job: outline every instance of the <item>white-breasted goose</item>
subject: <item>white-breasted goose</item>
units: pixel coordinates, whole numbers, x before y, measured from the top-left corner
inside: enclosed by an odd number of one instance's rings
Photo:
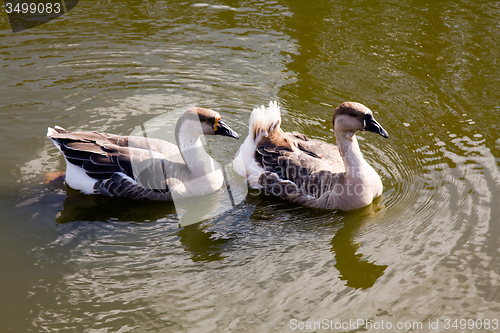
[[[199,196],[212,193],[222,187],[224,180],[223,172],[219,163],[213,159],[205,152],[201,139],[203,135],[220,135],[238,138],[238,134],[221,121],[221,116],[213,110],[195,107],[187,110],[177,121],[175,131],[177,145],[163,140],[133,136],[124,136],[94,132],[71,132],[60,127],[48,128],[47,135],[62,153],[66,161],[66,182],[69,187],[85,193],[127,198],[137,200],[171,200],[177,198]]]

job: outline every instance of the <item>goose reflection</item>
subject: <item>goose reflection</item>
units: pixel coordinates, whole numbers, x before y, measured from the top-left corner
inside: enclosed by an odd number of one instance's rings
[[[217,234],[216,232],[205,230],[210,226],[197,224],[195,225],[190,225],[180,229],[178,235],[185,251],[190,252],[192,262],[206,262],[223,260],[226,256],[222,255],[224,246],[228,241],[227,239],[217,238]]]
[[[132,221],[140,223],[155,222],[162,219],[171,217],[171,221],[178,225],[180,221],[177,217],[175,206],[173,204],[167,205],[164,203],[149,201],[134,201],[125,199],[100,196],[84,195],[67,187],[66,197],[63,203],[63,207],[56,216],[55,222],[59,224],[64,224],[72,222],[83,221],[93,222],[97,221],[106,222],[110,220],[128,222]],[[194,262],[205,261],[203,262],[224,260],[223,251],[228,239],[218,238],[216,232],[208,231],[209,225],[207,224],[198,223],[174,229],[185,251],[190,253],[190,259]],[[196,211],[191,214],[198,215]]]
[[[383,275],[388,265],[378,265],[373,262],[369,262],[363,259],[363,255],[355,252],[359,249],[359,244],[353,241],[356,233],[366,220],[366,217],[373,216],[378,211],[382,210],[375,203],[367,207],[352,213],[346,213],[345,215],[350,217],[343,227],[337,231],[331,242],[331,251],[335,254],[336,262],[335,266],[340,273],[340,279],[346,281],[347,286],[359,289],[367,289],[373,286],[378,279]]]
[[[287,232],[291,229],[300,233],[318,233],[322,236],[325,229],[327,233],[334,232],[330,242],[330,247],[323,249],[334,255],[335,259],[334,267],[338,270],[338,279],[345,281],[346,286],[358,289],[367,289],[372,287],[381,276],[383,276],[388,265],[379,265],[374,262],[367,261],[362,253],[356,253],[360,245],[354,240],[360,229],[375,217],[383,214],[384,206],[380,204],[382,198],[378,198],[369,206],[349,212],[337,211],[333,213],[327,210],[316,210],[301,206],[292,205],[273,196],[258,195],[254,192],[249,192],[255,195],[248,199],[246,203],[255,205],[251,218],[256,223],[268,225],[275,225],[280,223]]]
[[[105,222],[110,220],[119,221],[153,222],[170,215],[175,214],[175,207],[171,205],[160,204],[156,202],[138,202],[126,199],[91,195],[84,195],[67,187],[67,195],[63,203],[63,207],[56,216],[55,223],[67,223],[75,221],[100,221]]]

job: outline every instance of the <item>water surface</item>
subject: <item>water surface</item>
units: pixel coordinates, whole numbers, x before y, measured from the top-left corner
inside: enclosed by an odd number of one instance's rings
[[[81,1],[67,15],[32,29],[12,34],[5,13],[0,14],[0,136],[4,147],[0,167],[0,250],[1,278],[0,325],[2,332],[222,332],[291,332],[290,320],[306,321],[363,319],[375,322],[418,322],[427,331],[429,321],[441,320],[438,331],[444,331],[444,319],[500,319],[499,266],[500,130],[499,80],[500,6],[495,2],[469,1],[412,1],[248,1],[207,3],[164,1]],[[143,203],[80,195],[60,182],[44,183],[46,173],[65,169],[62,156],[45,136],[47,126],[128,134],[138,126],[166,112],[191,105],[214,108],[242,138],[207,138],[211,154],[223,163],[229,162],[246,135],[250,110],[273,99],[282,105],[283,129],[303,132],[313,138],[332,142],[331,117],[335,106],[350,99],[367,105],[391,136],[387,139],[366,132],[358,135],[363,154],[383,178],[384,194],[370,206],[354,212],[327,212],[298,207],[250,191],[245,200],[229,211],[198,224],[181,227],[173,204]]]

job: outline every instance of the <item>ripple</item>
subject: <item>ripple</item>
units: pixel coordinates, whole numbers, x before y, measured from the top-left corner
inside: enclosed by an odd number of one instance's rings
[[[500,215],[498,155],[496,65],[498,6],[462,2],[462,12],[452,3],[411,6],[399,3],[313,4],[288,3],[288,8],[273,1],[251,1],[229,6],[165,2],[130,4],[116,2],[84,3],[63,18],[18,35],[3,30],[1,51],[3,99],[2,140],[9,149],[9,158],[1,162],[5,184],[2,253],[9,276],[3,283],[8,301],[3,308],[6,329],[57,331],[285,331],[291,319],[308,320],[361,318],[390,321],[498,317],[500,310],[498,238],[500,229],[495,217]],[[326,212],[297,207],[273,198],[250,195],[228,212],[182,228],[172,205],[131,203],[77,195],[60,183],[42,185],[44,171],[61,170],[61,156],[48,140],[42,140],[47,124],[128,134],[133,128],[168,110],[194,104],[217,108],[244,138],[252,108],[281,97],[284,127],[331,143],[331,106],[353,98],[371,107],[391,136],[390,140],[360,134],[360,146],[369,163],[381,174],[385,189],[382,197],[366,208],[351,212]],[[207,139],[212,155],[229,162],[241,141],[220,144]]]

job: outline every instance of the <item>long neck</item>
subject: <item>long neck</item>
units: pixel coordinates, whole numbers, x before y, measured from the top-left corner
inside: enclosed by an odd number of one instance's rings
[[[355,178],[362,178],[362,174],[367,168],[371,170],[371,166],[365,161],[359,148],[358,142],[354,132],[336,131],[335,133],[336,141],[346,169],[347,177],[352,179]]]
[[[190,128],[188,123],[184,123],[176,133],[176,141],[183,159],[194,177],[198,177],[209,174],[219,169],[220,167],[217,162],[210,157],[206,152],[203,146],[201,139],[202,134],[199,134],[195,132]]]

